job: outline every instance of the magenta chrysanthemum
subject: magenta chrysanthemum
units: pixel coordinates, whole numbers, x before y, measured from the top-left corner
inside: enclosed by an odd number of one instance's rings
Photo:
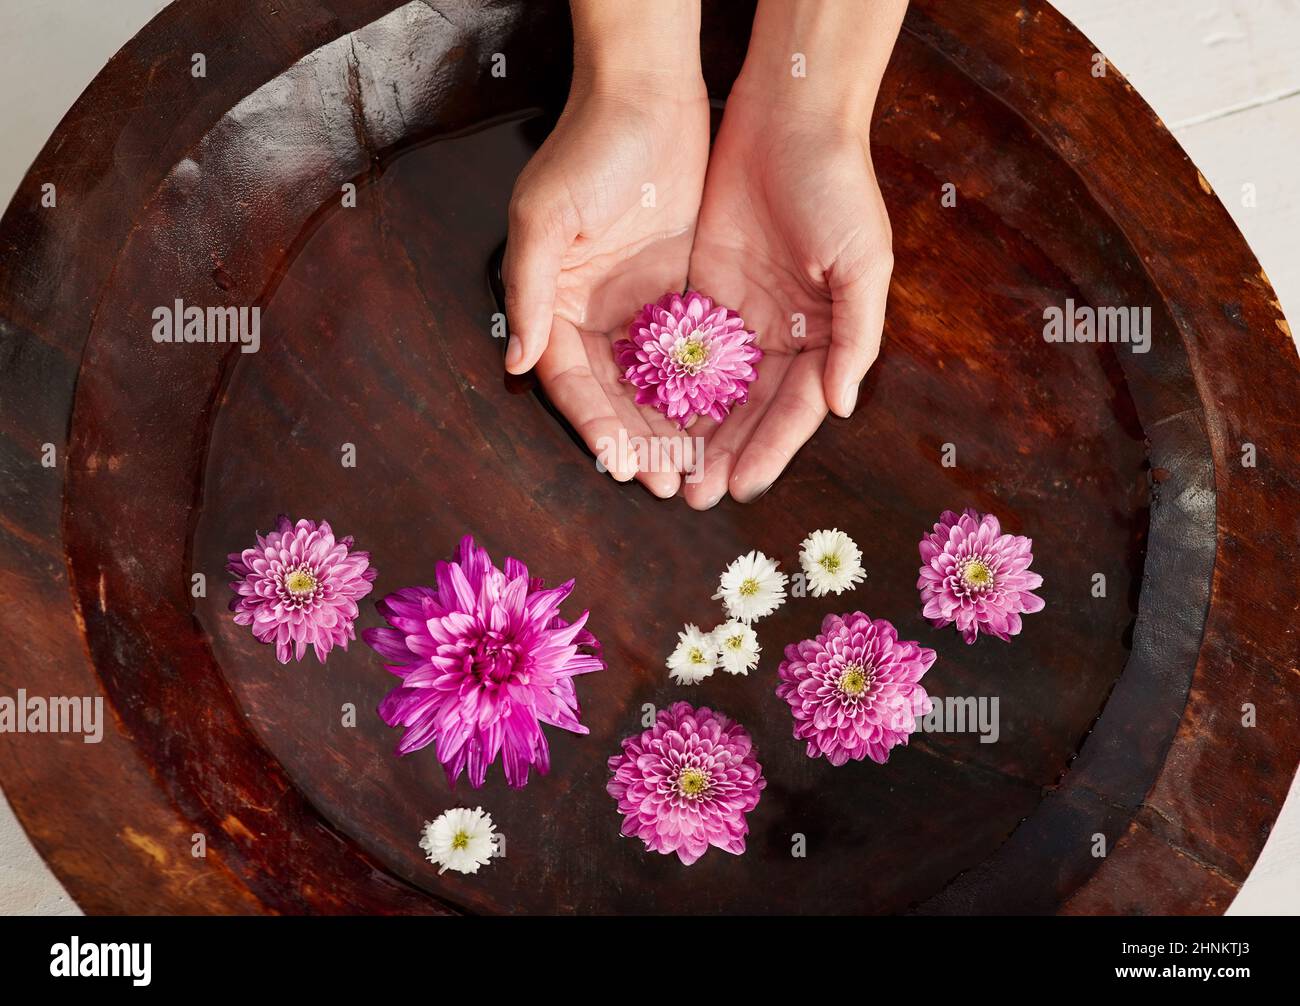
[[[778,673],[777,695],[789,703],[794,717],[794,737],[807,741],[807,755],[812,758],[824,755],[835,766],[867,757],[884,764],[894,746],[907,743],[917,717],[930,713],[933,705],[919,681],[935,661],[936,652],[910,641],[900,641],[893,625],[884,619],[874,621],[860,611],[843,615],[827,614],[818,637],[787,646]]]
[[[756,336],[737,313],[692,290],[684,295],[669,292],[653,304],[646,304],[631,323],[628,337],[614,344],[615,361],[623,370],[623,380],[637,387],[636,403],[649,405],[684,427],[692,415],[705,415],[722,422],[733,407],[747,402],[749,384],[757,377],[755,366],[764,354],[754,343]]]
[[[257,546],[228,556],[227,570],[238,578],[231,585],[235,594],[230,603],[236,624],[251,625],[254,636],[263,643],[275,643],[278,661],[286,664],[292,655],[301,662],[310,643],[322,664],[335,644],[347,648],[348,641],[354,638],[354,622],[358,614],[358,600],[370,592],[378,572],[370,565],[368,553],[354,550],[351,536],[336,540],[328,521],[299,520],[294,525],[286,515],[280,515],[275,530],[257,538]]]
[[[473,788],[482,787],[488,768],[500,754],[509,786],[525,787],[531,766],[544,775],[549,769],[549,747],[540,725],[544,723],[584,735],[573,676],[603,669],[598,640],[585,628],[588,611],[571,624],[558,615],[560,606],[573,590],[573,579],[549,591],[515,558],[507,558],[500,570],[470,536],[464,537],[455,560],[436,564],[436,587],[410,587],[386,596],[377,606],[392,627],[365,630],[362,638],[384,658],[389,670],[404,680],[379,704],[379,715],[391,726],[406,727],[396,752],[406,754],[432,744],[452,786],[466,769]]]
[[[1043,599],[1030,592],[1042,585],[1042,576],[1028,570],[1033,559],[1031,539],[1002,533],[997,517],[968,509],[960,516],[945,510],[936,526],[918,543],[922,564],[918,581],[924,614],[937,629],[955,623],[965,642],[972,645],[982,630],[1007,642],[1022,629],[1021,613],[1035,613],[1044,607]]]
[[[741,726],[707,708],[696,709],[680,701],[667,710],[660,710],[653,727],[622,742],[622,753],[609,759],[608,766],[613,775],[606,787],[624,818],[621,834],[641,839],[649,850],[665,854],[676,853],[685,866],[694,863],[712,845],[738,856],[745,851],[745,838],[749,831],[745,815],[756,807],[766,784],[749,735]]]

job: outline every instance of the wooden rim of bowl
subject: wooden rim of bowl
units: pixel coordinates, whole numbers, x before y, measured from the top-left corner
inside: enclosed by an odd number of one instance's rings
[[[1147,560],[1132,656],[1077,759],[1039,807],[987,862],[955,879],[918,911],[998,911],[1008,884],[1072,892],[1063,900],[1049,893],[1030,909],[1073,913],[1223,911],[1247,876],[1285,799],[1300,751],[1295,712],[1296,653],[1268,651],[1266,629],[1286,625],[1300,605],[1300,583],[1268,573],[1295,560],[1297,461],[1287,450],[1300,365],[1278,299],[1225,209],[1163,125],[1113,66],[1083,87],[1077,67],[1091,66],[1096,48],[1046,3],[914,1],[904,28],[1027,123],[1115,222],[1176,325],[1180,341],[1120,360],[1150,443],[1153,488]],[[165,653],[113,649],[124,637],[102,603],[106,582],[117,591],[111,550],[93,548],[99,518],[85,504],[120,491],[77,429],[78,379],[92,321],[107,295],[136,214],[163,193],[169,175],[238,102],[312,52],[402,6],[395,0],[298,0],[276,16],[254,0],[221,5],[174,3],[115,56],[68,113],[23,181],[0,225],[0,329],[5,347],[3,441],[14,462],[0,550],[5,599],[0,622],[12,644],[0,658],[0,678],[12,691],[38,680],[50,694],[107,694],[115,719],[91,759],[79,738],[50,736],[20,749],[0,735],[0,781],[38,850],[86,912],[439,912],[451,907],[396,877],[323,818],[254,735],[218,673],[187,681],[178,670],[214,664],[195,627],[166,638],[187,641]],[[179,688],[202,688],[211,715],[201,724],[162,723],[126,695]],[[1104,858],[1084,866],[1051,844],[1058,823],[1122,834]],[[502,31],[536,44],[560,8],[503,6]],[[204,744],[223,744],[222,763],[248,767],[228,784],[215,784],[201,764]],[[66,475],[25,463],[58,431]],[[160,772],[154,753],[176,742],[192,747],[188,770]],[[48,181],[71,214],[42,215],[41,186]],[[543,54],[559,75],[568,57],[564,32]],[[189,75],[195,51],[222,70],[203,80]],[[206,859],[183,855],[194,832],[208,836]],[[182,626],[191,614],[159,603],[158,618]],[[524,107],[521,95],[503,91],[501,113]],[[1240,464],[1246,442],[1258,445],[1258,467]],[[1240,725],[1246,703],[1258,710],[1258,726]],[[1172,717],[1155,697],[1182,696]]]

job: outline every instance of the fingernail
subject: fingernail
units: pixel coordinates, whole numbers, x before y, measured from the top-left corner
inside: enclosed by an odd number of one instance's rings
[[[846,418],[851,415],[855,407],[859,392],[859,384],[856,382],[849,382],[846,386],[843,393],[844,406],[845,406],[843,417]]]
[[[652,494],[660,499],[670,499],[676,495],[678,486],[674,485],[670,487],[666,486],[661,486],[656,484],[649,487]]]
[[[523,355],[522,345],[517,335],[510,335],[505,361],[508,368],[516,366],[521,362]]]
[[[721,491],[709,499],[703,508],[705,510],[711,509],[719,504],[725,492]]]
[[[765,495],[770,490],[774,484],[774,482],[768,484],[758,491],[747,498],[744,502],[749,503],[755,502]]]

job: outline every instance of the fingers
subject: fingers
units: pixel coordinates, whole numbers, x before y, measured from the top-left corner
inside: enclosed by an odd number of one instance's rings
[[[860,384],[878,354],[882,335],[893,256],[887,254],[883,260],[874,263],[866,272],[849,282],[838,285],[833,272],[830,278],[832,305],[831,343],[825,366],[823,390],[825,400],[838,416],[846,419],[854,410]]]
[[[608,336],[597,333],[583,333],[581,337],[588,363],[612,410],[622,425],[626,435],[625,439],[612,445],[606,443],[606,454],[613,454],[616,450],[629,455],[627,462],[635,462],[635,478],[652,493],[661,498],[670,498],[677,493],[680,483],[679,468],[673,442],[669,439],[676,426],[669,423],[669,429],[653,428],[645,410],[636,405],[628,386],[618,384],[620,371],[613,358],[612,345]],[[653,412],[654,419],[663,418]]]
[[[821,349],[802,352],[792,360],[779,388],[740,454],[730,478],[731,495],[739,501],[748,502],[763,494],[781,474],[801,447],[817,430],[827,416],[828,408],[823,391],[823,367],[826,357]]]
[[[703,418],[691,432],[705,437],[702,457],[703,475],[695,484],[687,484],[684,494],[689,505],[696,509],[707,509],[719,502],[732,482],[732,473],[747,441],[777,394],[792,360],[790,355],[772,353],[765,357],[760,366],[758,379],[751,385],[748,403],[735,408],[722,424]],[[733,496],[745,503],[753,497],[741,497],[733,488]]]
[[[537,363],[538,377],[554,405],[562,412],[589,449],[597,456],[617,481],[626,482],[636,474],[635,460],[616,448],[627,435],[624,425],[615,412],[605,392],[591,370],[583,339],[571,323],[557,318],[550,333],[547,351]]]
[[[534,366],[547,346],[552,327],[557,282],[561,269],[563,256],[574,236],[566,232],[561,214],[537,208],[534,201],[516,194],[510,203],[508,237],[502,268],[507,319],[511,334],[505,360],[507,371],[520,375]]]

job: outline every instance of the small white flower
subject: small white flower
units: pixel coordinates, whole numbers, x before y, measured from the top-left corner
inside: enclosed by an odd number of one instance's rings
[[[712,598],[723,599],[729,618],[749,624],[773,612],[784,602],[787,577],[778,571],[778,563],[756,550],[733,561],[722,574],[719,591]]]
[[[687,624],[679,635],[679,643],[667,660],[670,676],[677,684],[696,684],[711,675],[717,666],[718,654],[712,634],[701,632],[695,624]]]
[[[845,533],[836,529],[815,531],[801,543],[800,562],[806,576],[812,597],[820,597],[830,592],[838,595],[853,587],[866,576],[861,561],[861,553],[855,542]]]
[[[746,674],[756,667],[761,652],[756,633],[753,628],[740,621],[730,621],[715,628],[712,634],[722,668],[730,674]]]
[[[477,873],[479,867],[489,863],[497,847],[497,835],[491,817],[479,807],[472,810],[465,808],[455,808],[445,812],[432,822],[426,822],[419,844],[426,853],[429,861],[438,865],[440,875],[448,869],[467,874]]]

